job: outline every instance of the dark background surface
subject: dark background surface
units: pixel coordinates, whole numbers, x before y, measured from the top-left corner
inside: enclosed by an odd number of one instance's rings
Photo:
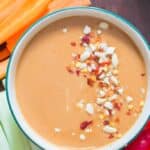
[[[150,0],[91,0],[92,2],[92,6],[104,8],[112,11],[122,16],[128,20],[136,26],[146,38],[149,43],[150,43]],[[3,88],[1,81],[0,84],[0,91],[4,89]]]
[[[116,13],[122,16],[128,20],[138,28],[146,38],[150,44],[150,0],[91,0],[92,2],[92,6],[94,6],[104,8],[110,10],[111,10]]]

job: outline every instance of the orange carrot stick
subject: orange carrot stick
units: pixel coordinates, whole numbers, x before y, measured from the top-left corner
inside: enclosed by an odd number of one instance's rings
[[[4,42],[13,35],[17,33],[20,29],[24,27],[31,22],[38,16],[40,16],[38,15],[42,13],[40,12],[46,11],[44,10],[48,8],[47,7],[48,3],[52,0],[37,0],[33,2],[33,0],[30,0],[29,4],[22,10],[24,11],[21,11],[17,12],[17,13],[13,19],[13,21],[11,17],[9,18],[8,18],[1,23],[0,24],[0,44]]]
[[[10,53],[8,49],[7,48],[3,48],[5,49],[0,50],[0,62],[6,59],[10,56]]]
[[[0,21],[4,21],[5,19],[10,17],[10,16],[15,14],[15,12],[18,12],[16,11],[22,7],[22,4],[23,6],[26,0],[23,0],[19,1],[21,0],[16,0],[16,1],[11,3],[1,11],[0,12]]]
[[[0,63],[0,79],[4,78],[6,73],[7,66],[8,62],[9,59],[7,59],[1,62]]]
[[[44,11],[40,14],[38,15],[40,16],[38,16],[27,25],[19,31],[14,35],[10,37],[7,41],[7,47],[10,52],[12,52],[14,48],[17,43],[18,39],[22,36],[20,35],[23,35],[24,31],[30,27],[35,21],[43,16],[47,13],[47,12],[46,8],[45,11]]]
[[[69,2],[71,3],[67,6],[69,7],[74,6],[87,6],[91,4],[91,1],[89,0],[74,0]]]
[[[0,13],[2,9],[3,10],[9,5],[11,5],[9,4],[14,2],[11,0],[2,0],[0,4]]]
[[[58,9],[63,8],[69,4],[70,2],[71,1],[73,0],[54,0],[53,1],[49,3],[48,7],[49,11],[53,11]]]

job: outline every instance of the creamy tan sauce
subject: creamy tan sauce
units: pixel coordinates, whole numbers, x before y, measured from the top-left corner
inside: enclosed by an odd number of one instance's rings
[[[92,102],[96,97],[96,87],[91,87],[87,85],[86,80],[82,77],[78,77],[67,72],[65,67],[72,61],[72,52],[82,53],[83,49],[79,44],[80,38],[83,34],[83,29],[85,25],[91,26],[93,31],[96,31],[98,25],[100,20],[92,18],[81,17],[73,17],[58,21],[50,25],[35,36],[31,42],[29,43],[21,57],[16,74],[16,90],[18,102],[22,112],[26,120],[32,128],[48,141],[61,146],[80,147],[91,147],[89,146],[99,147],[107,144],[117,139],[115,138],[109,139],[107,134],[103,132],[102,128],[101,121],[96,118],[97,115],[89,115],[76,107],[76,103],[83,98]],[[132,96],[134,100],[132,103],[134,107],[139,108],[139,104],[142,99],[143,101],[146,95],[141,93],[141,88],[147,89],[147,80],[146,76],[141,76],[141,74],[146,72],[144,62],[135,45],[128,36],[117,28],[111,25],[109,29],[103,32],[101,36],[103,41],[108,41],[106,42],[115,47],[119,58],[119,77],[121,85],[124,89],[126,95]],[[126,103],[123,103],[123,108],[115,115],[119,117],[120,121],[116,126],[121,134],[126,133],[132,126],[135,122],[139,114],[133,114],[129,116],[126,113]],[[80,123],[85,120],[94,120],[91,133],[84,133],[80,128]],[[82,141],[79,137],[82,132],[86,136],[86,140]],[[74,41],[78,43],[75,48],[69,44]],[[54,130],[54,128],[61,128],[61,132],[57,134]],[[65,26],[69,31],[65,33],[61,31]],[[100,123],[100,127],[96,126]],[[75,132],[75,136],[71,134]]]

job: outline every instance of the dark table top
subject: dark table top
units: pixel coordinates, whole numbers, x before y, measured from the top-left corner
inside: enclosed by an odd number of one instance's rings
[[[110,10],[117,13],[118,14],[122,16],[128,20],[138,28],[146,38],[149,43],[150,43],[150,0],[91,0],[92,2],[92,6],[100,7],[106,9]]]
[[[150,0],[91,0],[92,2],[92,6],[99,7],[113,11],[127,19],[137,27],[142,33],[146,38],[149,43],[150,43]],[[0,81],[0,91],[4,90],[3,89],[2,83]]]

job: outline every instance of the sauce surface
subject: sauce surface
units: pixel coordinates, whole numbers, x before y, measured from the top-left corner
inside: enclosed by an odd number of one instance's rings
[[[80,36],[83,36],[83,30],[86,25],[90,26],[93,32],[95,33],[101,20],[93,18],[79,17],[71,17],[55,22],[37,34],[25,49],[20,59],[16,74],[16,92],[19,105],[26,120],[32,128],[48,141],[61,146],[76,147],[98,147],[103,146],[117,139],[117,137],[111,137],[111,134],[108,134],[103,131],[103,116],[100,117],[101,113],[95,112],[91,115],[76,106],[78,102],[83,99],[89,103],[93,103],[97,97],[97,86],[89,86],[86,79],[82,76],[78,76],[70,73],[65,69],[72,61],[72,53],[77,53],[81,54],[84,50],[80,43],[81,39]],[[122,106],[120,110],[115,112],[115,117],[119,118],[119,120],[115,125],[115,126],[119,132],[118,138],[119,138],[130,129],[135,122],[141,110],[141,106],[145,98],[147,83],[147,79],[145,73],[146,71],[144,62],[135,45],[128,36],[113,25],[109,24],[109,28],[106,30],[102,30],[101,36],[101,42],[106,42],[111,46],[116,47],[116,53],[118,56],[119,61],[118,74],[118,78],[120,82],[120,86],[124,88],[124,95],[132,97],[133,101],[129,105],[123,97],[122,100]],[[81,130],[80,127],[82,121],[92,120],[92,124],[89,125],[90,131]],[[127,107],[134,107],[132,113],[127,112]]]

